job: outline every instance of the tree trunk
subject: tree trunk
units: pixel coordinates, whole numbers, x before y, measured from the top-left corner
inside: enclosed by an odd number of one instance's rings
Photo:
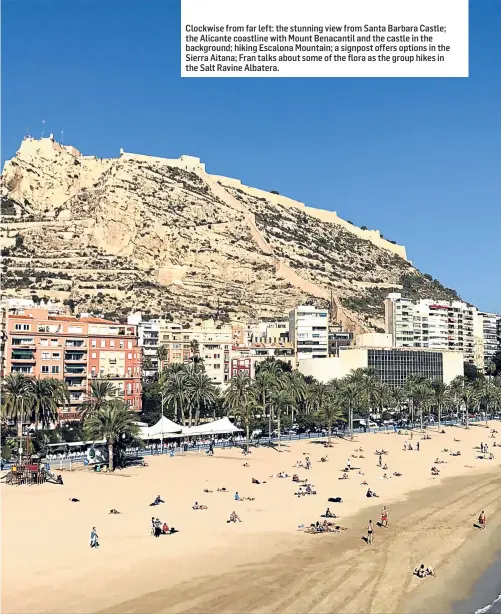
[[[331,445],[332,429],[332,425],[329,424],[328,431],[328,442],[329,446]]]
[[[249,442],[250,438],[249,429],[249,422],[247,422],[246,425],[246,448],[247,454],[249,451]]]
[[[109,464],[109,471],[113,471],[114,469],[113,447],[113,443],[108,443]]]
[[[278,436],[278,447],[280,447],[281,443],[281,411],[279,411],[277,418]]]

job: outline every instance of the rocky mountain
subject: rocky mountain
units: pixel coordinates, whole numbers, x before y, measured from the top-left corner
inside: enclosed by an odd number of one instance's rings
[[[380,232],[357,227],[328,211],[313,209],[278,194],[244,186],[239,180],[208,174],[199,159],[186,156],[171,160],[121,152],[117,159],[103,159],[82,155],[75,148],[58,144],[52,137],[39,140],[26,137],[15,157],[6,162],[2,175],[1,228],[3,291],[63,300],[76,312],[91,311],[121,317],[133,310],[183,320],[217,315],[229,321],[277,318],[301,302],[312,301],[322,306],[332,303],[337,319],[353,330],[381,329],[384,321],[383,301],[388,292],[401,290],[410,297],[458,298],[456,293],[416,269],[406,258],[405,248],[383,238]]]

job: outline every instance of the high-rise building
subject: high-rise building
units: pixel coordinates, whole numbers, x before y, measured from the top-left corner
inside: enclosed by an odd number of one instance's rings
[[[7,314],[6,330],[7,334],[5,373],[22,373],[33,377],[62,379],[66,382],[70,395],[69,404],[61,409],[60,419],[78,419],[81,406],[90,391],[90,383],[95,380],[105,380],[113,382],[117,397],[123,399],[136,411],[141,411],[141,366],[142,354],[138,344],[136,327],[117,323],[100,318],[83,315],[79,317],[51,313],[47,308],[32,308],[26,307]]]
[[[481,312],[480,316],[482,320],[483,344],[484,362],[484,368],[486,373],[489,373],[490,366],[493,361],[495,355],[501,348],[501,341],[499,333],[501,326],[501,315],[493,313]]]
[[[482,320],[476,308],[461,301],[447,301],[427,299],[423,299],[416,301],[403,297],[398,293],[391,293],[385,301],[385,322],[386,332],[392,335],[392,345],[396,347],[423,348],[449,350],[463,353],[465,361],[473,364],[482,370],[484,365]]]
[[[282,361],[290,365],[293,369],[295,365],[293,349],[291,343],[286,342],[282,343],[274,343],[270,344],[260,343],[253,343],[246,346],[233,346],[231,353],[231,377],[244,370],[250,377],[254,378],[256,373],[256,366],[260,363],[268,359],[273,359]]]
[[[313,358],[323,358],[328,357],[328,342],[329,314],[328,309],[319,309],[313,306],[302,305],[297,307],[289,313],[289,336],[298,364],[302,359]]]

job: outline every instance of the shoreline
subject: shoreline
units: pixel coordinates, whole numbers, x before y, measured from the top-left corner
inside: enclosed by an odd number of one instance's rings
[[[336,439],[327,451],[319,441],[285,443],[281,452],[261,447],[245,458],[238,450],[217,451],[215,456],[151,457],[148,468],[137,467],[112,475],[78,471],[65,474],[65,487],[47,485],[30,489],[2,486],[2,523],[3,611],[9,614],[120,612],[284,612],[292,614],[307,612],[435,612],[452,612],[453,602],[469,596],[475,582],[494,558],[493,535],[501,526],[501,475],[498,461],[476,461],[475,445],[486,437],[483,427],[464,430],[450,426],[445,436],[428,430],[433,439],[421,442],[421,452],[403,452],[404,437],[392,433],[359,435],[354,442]],[[308,535],[298,530],[298,525],[316,520],[328,504],[348,529],[339,534]],[[318,490],[317,497],[293,497],[296,486],[288,479],[269,478],[282,470],[308,478]],[[376,529],[374,547],[362,542],[369,516],[378,521],[383,503],[389,510],[389,529]],[[431,478],[429,467],[445,445],[462,449],[462,457],[447,457],[439,478]],[[156,540],[149,535],[152,512],[182,532]],[[338,480],[342,467],[361,444],[365,450],[362,460],[351,461],[363,467],[363,478],[353,469],[349,480]],[[403,472],[403,477],[383,480],[374,450],[387,448],[389,469]],[[438,578],[416,579],[411,572],[421,562],[434,565]],[[99,552],[88,548],[88,533],[95,524],[102,542]],[[484,506],[488,517],[487,531],[475,531],[471,526]],[[30,556],[30,573],[21,584],[15,571],[26,564],[26,556]],[[294,462],[311,455],[312,470],[292,469]],[[381,495],[379,499],[366,499],[362,479]],[[230,526],[225,520],[234,508],[244,521]],[[160,492],[167,504],[153,509],[147,505]],[[232,493],[237,491],[256,500],[235,503]],[[190,508],[195,500],[208,505],[208,511],[194,511]],[[340,494],[344,499],[342,504],[329,504],[327,498]],[[469,570],[467,581],[458,577],[457,569]],[[117,517],[107,514],[113,506],[123,513]],[[251,485],[251,476],[263,480],[260,486]],[[82,501],[76,505],[67,501],[74,495]],[[328,453],[329,463],[320,463],[320,456]],[[223,484],[229,492],[215,492]]]
[[[415,564],[405,568],[405,573],[401,575],[401,561],[392,558],[392,552],[398,549],[395,534],[385,544],[384,529],[378,530],[373,550],[360,545],[361,536],[352,534],[308,536],[313,541],[311,545],[304,542],[291,551],[281,553],[266,561],[243,564],[232,572],[208,574],[99,610],[99,614],[122,614],[136,612],[172,613],[187,612],[231,613],[236,611],[283,612],[297,613],[330,611],[347,613],[363,611],[369,612],[419,614],[452,613],[455,604],[462,595],[466,598],[494,559],[498,542],[492,535],[501,535],[501,503],[489,522],[489,528],[483,533],[472,528],[473,522],[464,524],[456,531],[447,526],[446,535],[433,533],[430,538],[429,523],[442,514],[442,504],[455,507],[453,514],[469,515],[464,510],[464,503],[475,489],[478,494],[495,490],[495,499],[501,484],[501,476],[496,472],[488,474],[447,479],[441,484],[414,492],[405,500],[392,506],[392,523],[398,523],[398,539],[415,548],[426,562],[432,560],[438,577],[419,580],[412,575],[412,570],[421,560],[417,554],[407,558]],[[350,525],[362,526],[369,515],[376,517],[380,509],[378,505],[368,507],[349,519]],[[455,533],[458,539],[451,549],[447,546],[439,556],[429,554],[435,542],[442,542]],[[340,587],[344,595],[353,594],[340,601],[335,597]],[[245,588],[247,583],[260,592],[259,596]],[[417,527],[415,539],[408,542],[409,534]],[[385,577],[393,580],[392,586],[384,586]],[[420,518],[416,508],[429,510]],[[276,592],[288,596],[277,599]],[[333,555],[343,559],[332,562]],[[205,596],[194,598],[193,593]]]

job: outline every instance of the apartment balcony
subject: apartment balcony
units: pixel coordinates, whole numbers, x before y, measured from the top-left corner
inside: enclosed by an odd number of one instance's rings
[[[78,397],[71,397],[69,401],[70,405],[78,405],[83,403],[85,399],[85,397],[83,394]]]
[[[35,363],[36,361],[34,354],[30,353],[24,353],[18,352],[20,353],[13,353],[11,356],[11,362],[15,364],[24,363]]]
[[[66,341],[65,346],[65,350],[70,350],[87,351],[87,347],[85,341]]]
[[[33,341],[28,343],[11,343],[11,349],[14,350],[31,350],[35,351],[36,349],[36,345]]]
[[[80,370],[70,368],[65,365],[64,370],[64,375],[67,376],[72,377],[70,376],[77,377],[86,377],[86,369],[78,369]]]
[[[65,363],[74,364],[83,363],[87,363],[87,357],[85,356],[80,356],[78,357],[65,357],[64,360]]]
[[[85,390],[86,388],[86,384],[84,381],[77,383],[69,383],[66,379],[65,381],[69,390]]]

